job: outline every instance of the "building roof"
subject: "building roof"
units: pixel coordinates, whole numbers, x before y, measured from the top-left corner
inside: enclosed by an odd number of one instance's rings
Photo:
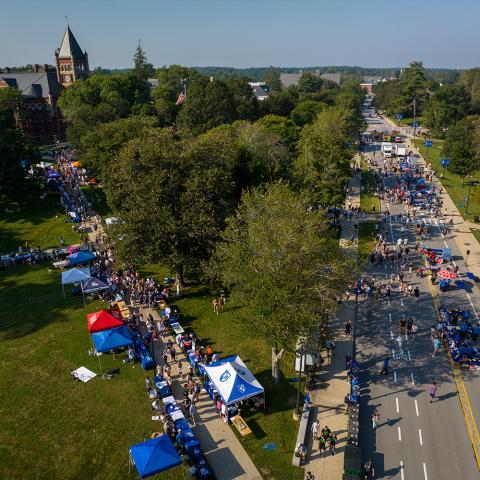
[[[76,59],[84,59],[86,56],[84,52],[83,53],[81,49],[69,26],[67,25],[61,45],[57,52],[59,59],[67,59],[72,57]]]
[[[266,85],[265,84],[261,85],[260,82],[254,83],[250,82],[249,85],[250,85],[257,100],[264,100],[269,97],[267,96],[269,95],[267,91],[262,87]]]
[[[53,69],[37,72],[0,73],[0,79],[5,81],[10,87],[17,87],[25,98],[34,99],[38,99],[45,98],[51,95],[54,97],[58,97],[63,89],[63,88],[58,82],[56,71]]]
[[[375,84],[381,81],[383,77],[379,76],[364,76],[363,78],[363,82],[361,83]]]
[[[297,85],[300,79],[304,72],[300,71],[302,72],[296,73],[280,73],[280,80],[283,86],[287,88],[292,85]],[[325,73],[321,74],[317,71],[313,72],[308,72],[321,78],[335,83],[340,85],[341,79],[341,74],[337,72],[338,73]]]

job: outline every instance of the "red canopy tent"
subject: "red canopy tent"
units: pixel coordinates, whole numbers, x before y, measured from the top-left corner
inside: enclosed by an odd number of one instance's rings
[[[112,309],[108,310],[103,310],[89,314],[87,315],[88,329],[90,333],[102,331],[108,329],[113,328],[124,325],[121,319],[121,313],[117,310]]]

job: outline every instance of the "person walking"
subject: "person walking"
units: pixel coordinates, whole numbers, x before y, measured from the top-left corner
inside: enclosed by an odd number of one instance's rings
[[[332,456],[334,456],[337,439],[336,435],[333,433],[332,433],[329,438],[329,449]]]
[[[314,421],[311,428],[312,435],[312,439],[315,440],[318,438],[318,435],[320,431],[320,423],[318,419]]]
[[[194,402],[192,401],[189,408],[189,414],[190,420],[191,420],[194,427],[196,426],[196,422],[195,418],[197,411],[196,407]]]
[[[181,361],[178,361],[177,367],[180,378],[183,378],[183,366]]]
[[[381,371],[379,372],[382,374],[388,375],[389,369],[389,357],[386,357],[383,361],[383,367]]]
[[[326,452],[326,442],[323,436],[318,437],[319,449],[320,455],[321,455],[325,456]]]
[[[433,403],[433,401],[436,395],[437,391],[437,385],[434,381],[431,387],[429,392],[430,398],[430,403]]]
[[[414,290],[414,293],[415,301],[419,301],[418,300],[420,294],[420,291],[417,285]]]
[[[375,409],[372,415],[372,428],[375,430],[378,426],[378,422],[380,418],[380,416],[377,410]]]
[[[305,480],[315,480],[315,476],[309,471],[306,473]]]
[[[440,338],[436,337],[433,342],[434,349],[433,352],[432,357],[435,357],[441,346],[441,343]]]

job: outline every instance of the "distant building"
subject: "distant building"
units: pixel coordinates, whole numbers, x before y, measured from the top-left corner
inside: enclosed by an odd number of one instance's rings
[[[147,80],[148,86],[150,90],[152,90],[157,87],[159,83],[158,79],[154,78],[150,78],[148,79]]]
[[[280,73],[280,79],[281,83],[284,88],[288,88],[290,86],[298,84],[300,79],[304,72],[302,70],[297,73]],[[325,80],[333,82],[340,86],[341,78],[341,73],[327,73],[321,74],[318,70],[311,73]]]
[[[248,82],[251,87],[257,100],[259,101],[263,101],[267,99],[269,94],[268,91],[268,86],[264,83],[266,82]]]
[[[56,67],[35,65],[31,71],[11,73],[8,68],[0,73],[0,88],[17,87],[23,95],[23,114],[17,117],[17,125],[29,138],[38,143],[51,143],[65,139],[65,127],[62,115],[57,105],[58,99],[63,90],[77,80],[87,79],[89,75],[89,68],[87,51],[83,52],[69,27],[67,25],[60,48],[55,51]]]
[[[384,81],[383,77],[379,76],[364,76],[363,81],[360,85],[362,89],[368,93],[371,93],[375,85],[380,82]]]

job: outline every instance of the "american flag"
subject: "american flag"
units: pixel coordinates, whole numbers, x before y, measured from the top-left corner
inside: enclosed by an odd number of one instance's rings
[[[180,105],[183,104],[183,103],[186,99],[186,95],[184,93],[180,93],[180,94],[176,102],[176,105]]]

